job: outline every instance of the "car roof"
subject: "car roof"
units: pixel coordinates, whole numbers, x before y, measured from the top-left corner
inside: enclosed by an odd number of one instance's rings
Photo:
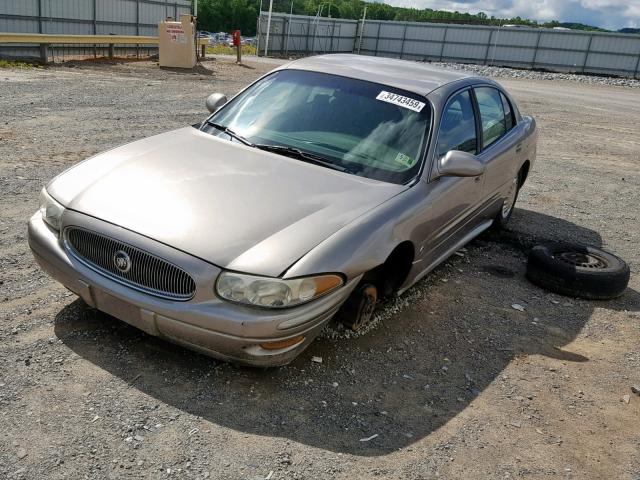
[[[444,85],[466,79],[487,80],[466,73],[434,67],[428,64],[411,61],[351,54],[330,54],[303,58],[285,65],[282,69],[294,69],[326,73],[388,85],[422,95],[426,95]]]

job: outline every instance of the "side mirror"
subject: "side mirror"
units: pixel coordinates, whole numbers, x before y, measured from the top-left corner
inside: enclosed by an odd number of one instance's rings
[[[214,93],[209,96],[206,101],[206,106],[209,112],[213,113],[223,106],[223,105],[227,103],[227,99],[226,95],[219,93]]]
[[[468,177],[476,177],[482,175],[485,170],[484,164],[474,155],[466,152],[455,150],[451,150],[443,157],[438,160],[438,170],[439,176]]]

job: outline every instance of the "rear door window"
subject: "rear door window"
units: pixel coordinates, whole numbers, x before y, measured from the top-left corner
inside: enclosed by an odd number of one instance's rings
[[[483,144],[483,148],[486,148],[497,141],[506,133],[507,129],[503,104],[501,94],[497,89],[489,87],[479,87],[474,89],[478,105],[482,126]]]

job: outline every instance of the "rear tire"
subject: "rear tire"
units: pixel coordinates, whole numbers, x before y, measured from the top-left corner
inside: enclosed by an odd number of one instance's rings
[[[574,245],[565,243],[555,243],[533,247],[529,255],[526,276],[533,283],[548,290],[564,295],[592,300],[606,300],[616,298],[624,292],[628,284],[630,276],[630,270],[627,264],[620,258],[608,252],[589,246]]]
[[[357,287],[338,312],[335,318],[346,327],[354,331],[359,331],[372,320],[378,296],[378,291],[375,285],[368,283],[364,283]]]
[[[494,220],[493,226],[498,230],[505,229],[513,213],[518,196],[520,187],[520,172],[513,180],[511,184],[510,184],[508,193],[499,211]]]

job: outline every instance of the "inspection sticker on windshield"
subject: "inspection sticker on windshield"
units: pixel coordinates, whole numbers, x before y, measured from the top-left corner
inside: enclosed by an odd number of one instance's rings
[[[420,112],[425,107],[425,103],[419,101],[411,98],[389,92],[385,91],[381,91],[376,98],[378,100],[397,105],[398,106],[412,110],[416,112]]]
[[[398,153],[395,159],[396,162],[404,166],[409,168],[413,166],[416,162],[413,158],[402,153]]]

